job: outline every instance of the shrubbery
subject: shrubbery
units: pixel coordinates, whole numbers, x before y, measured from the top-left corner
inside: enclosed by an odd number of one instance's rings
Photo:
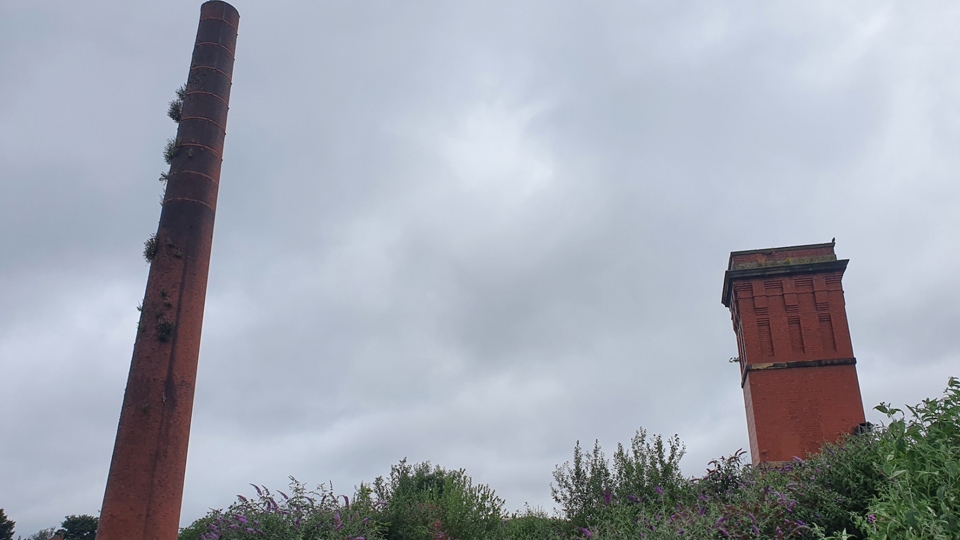
[[[330,488],[311,492],[293,479],[289,495],[257,487],[256,499],[241,498],[227,510],[212,512],[181,532],[180,540],[327,539],[404,540],[463,540],[690,539],[810,539],[829,540],[960,539],[960,381],[951,377],[944,397],[907,408],[909,415],[883,404],[876,408],[889,416],[888,426],[824,446],[818,454],[777,467],[755,468],[743,462],[743,451],[713,461],[701,478],[684,478],[678,466],[685,450],[678,438],[649,437],[640,429],[626,449],[620,444],[609,462],[597,442],[589,453],[576,444],[572,461],[557,467],[551,491],[563,514],[553,517],[538,509],[508,515],[503,512],[503,503],[487,485],[474,486],[464,470],[451,471],[425,463],[409,465],[404,460],[392,468],[389,476],[359,487],[352,500],[335,496]]]
[[[369,491],[361,487],[352,505],[347,495],[338,496],[329,488],[320,487],[311,491],[291,476],[288,493],[283,491],[272,492],[266,487],[253,485],[257,496],[249,498],[242,496],[226,510],[215,510],[181,531],[179,540],[252,540],[257,539],[296,540],[314,540],[318,538],[374,539],[381,538],[379,521],[372,519],[375,515]]]
[[[960,539],[960,380],[951,377],[944,398],[926,400],[914,407],[907,407],[911,418],[906,418],[901,410],[882,404],[876,408],[892,419],[878,445],[878,462],[884,476],[888,480],[877,499],[870,505],[866,516],[860,516],[858,523],[868,532],[871,539]]]
[[[392,467],[389,479],[377,478],[373,485],[373,492],[376,496],[376,504],[380,510],[378,517],[385,525],[385,540],[431,540],[489,538],[497,534],[503,517],[503,501],[486,485],[473,486],[470,478],[464,470],[450,471],[424,463],[411,466],[404,460]]]

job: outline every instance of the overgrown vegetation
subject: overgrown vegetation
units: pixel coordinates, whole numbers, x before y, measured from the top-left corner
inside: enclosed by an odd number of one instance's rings
[[[384,538],[388,540],[489,538],[495,536],[500,527],[503,515],[503,501],[486,484],[474,486],[464,470],[448,471],[438,466],[422,463],[411,466],[404,460],[392,467],[388,480],[378,476],[369,492],[379,514],[371,517],[384,524]],[[364,485],[357,496],[362,498],[367,491]]]
[[[156,326],[158,340],[165,343],[169,341],[173,335],[175,327],[175,322],[160,317]]]
[[[151,262],[156,257],[158,248],[158,242],[156,234],[152,234],[144,243],[143,257],[147,262]]]
[[[451,471],[425,463],[410,465],[403,461],[391,468],[389,478],[377,478],[372,485],[361,484],[351,500],[326,488],[310,491],[291,478],[290,495],[255,486],[257,498],[241,498],[227,509],[213,511],[182,531],[180,540],[327,539],[420,540],[669,539],[780,539],[943,540],[960,538],[960,381],[951,377],[944,396],[901,411],[883,403],[876,409],[888,415],[888,426],[825,445],[817,455],[774,468],[754,468],[744,463],[742,451],[712,461],[702,478],[684,478],[678,466],[685,449],[677,437],[666,439],[639,430],[626,448],[620,444],[609,462],[597,442],[589,453],[576,444],[572,460],[556,468],[551,491],[561,513],[553,517],[536,508],[513,514],[504,513],[502,500],[486,485],[474,485],[463,470]]]
[[[186,85],[183,85],[175,91],[176,97],[174,100],[170,101],[167,114],[173,121],[179,124],[182,113],[183,101],[186,91]]]
[[[18,536],[18,540],[48,540],[57,536],[65,540],[95,540],[99,519],[94,516],[84,514],[82,515],[70,515],[65,517],[61,524],[60,528],[51,527],[42,529],[25,537]],[[12,536],[4,536],[0,528],[0,540],[11,540]],[[2,515],[2,510],[0,510],[0,515]],[[12,528],[10,532],[12,534]]]
[[[53,527],[49,527],[36,532],[26,537],[18,537],[18,540],[49,540],[55,536],[57,529]]]
[[[169,165],[177,154],[179,148],[175,139],[168,139],[165,145],[163,153],[163,157],[165,162]],[[168,178],[168,175],[163,175],[160,180],[162,181]]]

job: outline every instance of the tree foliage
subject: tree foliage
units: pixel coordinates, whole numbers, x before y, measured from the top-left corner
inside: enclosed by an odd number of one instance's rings
[[[0,507],[0,540],[12,540],[14,531],[15,523],[7,517],[3,509]]]
[[[56,529],[53,527],[49,527],[36,532],[21,540],[49,540],[54,537],[56,533]]]
[[[98,525],[98,518],[90,515],[70,515],[65,518],[61,525],[65,533],[64,540],[95,540],[96,533]]]

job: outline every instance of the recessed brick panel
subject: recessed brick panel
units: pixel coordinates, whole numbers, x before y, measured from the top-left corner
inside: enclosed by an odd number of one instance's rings
[[[848,260],[838,260],[831,243],[756,250],[732,253],[724,281],[723,302],[730,310],[740,356],[741,376],[753,463],[785,461],[817,451],[824,442],[833,441],[865,421],[843,296],[842,279]]]

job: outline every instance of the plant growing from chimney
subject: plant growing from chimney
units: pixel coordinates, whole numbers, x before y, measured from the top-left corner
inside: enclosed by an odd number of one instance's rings
[[[169,165],[177,154],[178,152],[178,145],[175,139],[168,139],[163,152],[164,161]]]
[[[161,316],[158,320],[156,327],[158,340],[165,343],[169,341],[172,336],[175,326],[174,322],[166,319]]]
[[[147,262],[152,262],[157,255],[158,245],[156,234],[152,234],[144,243],[143,256]]]
[[[186,85],[183,85],[175,91],[176,95],[175,99],[169,102],[167,114],[173,121],[179,124],[182,114],[183,100],[185,96]]]

